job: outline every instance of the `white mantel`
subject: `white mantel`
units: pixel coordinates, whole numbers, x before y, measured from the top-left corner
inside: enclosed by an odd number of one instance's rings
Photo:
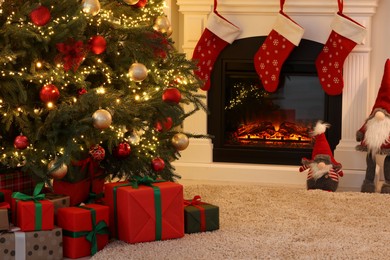
[[[344,82],[342,116],[342,130],[340,142],[336,148],[334,156],[336,160],[343,164],[344,176],[340,182],[340,188],[349,189],[359,189],[365,174],[365,154],[355,151],[356,142],[355,137],[356,130],[360,128],[371,108],[369,97],[375,95],[369,87],[370,81],[372,18],[376,11],[378,0],[344,0],[344,13],[367,28],[367,37],[362,45],[356,46],[345,62],[344,67]],[[190,146],[182,154],[182,158],[174,163],[178,174],[184,179],[228,181],[236,182],[240,181],[282,184],[305,185],[306,175],[298,172],[298,166],[254,164],[224,163],[215,163],[212,159],[212,144],[211,140],[195,139],[190,139]],[[269,35],[279,9],[279,0],[218,0],[218,12],[243,30],[238,38]],[[338,10],[336,0],[286,0],[284,11],[306,30],[302,38],[325,43],[331,31],[330,25],[335,14]],[[188,58],[192,58],[192,52],[204,29],[209,15],[213,8],[213,0],[178,0],[179,12],[179,43],[181,47],[180,51],[186,53]],[[184,121],[184,131],[198,133],[207,133],[207,115],[203,112],[199,112]],[[201,89],[200,93],[205,94]]]

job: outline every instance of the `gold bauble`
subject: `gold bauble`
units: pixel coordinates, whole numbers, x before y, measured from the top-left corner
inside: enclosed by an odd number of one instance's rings
[[[171,25],[169,19],[165,16],[160,16],[156,18],[155,23],[153,27],[153,29],[159,32],[164,33],[168,33],[169,30],[172,30]]]
[[[178,133],[173,136],[171,141],[173,146],[178,150],[180,151],[184,150],[188,147],[189,143],[189,139],[186,134],[180,133]]]
[[[82,9],[84,13],[90,14],[94,16],[94,15],[98,14],[101,8],[99,0],[83,0],[82,3]]]
[[[134,5],[138,3],[140,1],[138,0],[123,0],[126,4],[130,5]]]
[[[112,117],[110,112],[104,109],[100,109],[96,111],[95,111],[93,115],[92,114],[93,122],[93,126],[98,129],[105,129],[109,127],[111,125],[112,121]]]
[[[172,26],[169,26],[169,27],[166,33],[169,38],[172,34],[173,32]]]
[[[63,164],[60,167],[53,171],[52,170],[54,167],[55,162],[56,164],[56,160],[52,160],[48,165],[48,169],[50,173],[49,173],[52,178],[56,179],[60,179],[64,178],[68,171],[68,169],[67,165]]]
[[[129,75],[130,79],[134,81],[139,82],[143,81],[147,76],[148,75],[148,71],[145,65],[141,63],[134,63],[130,66],[129,71]]]

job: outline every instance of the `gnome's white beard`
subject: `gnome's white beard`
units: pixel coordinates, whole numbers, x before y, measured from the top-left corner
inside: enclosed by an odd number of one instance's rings
[[[334,167],[330,164],[325,165],[325,167],[321,169],[318,168],[318,163],[314,162],[312,164],[311,162],[309,166],[312,172],[312,176],[314,180],[316,180],[320,178],[329,172],[329,171]]]
[[[366,131],[364,141],[366,144],[369,152],[373,155],[377,154],[380,150],[382,145],[383,145],[390,142],[389,140],[390,128],[390,118],[386,116],[383,120],[378,120],[374,118],[371,119],[367,121],[366,126]]]

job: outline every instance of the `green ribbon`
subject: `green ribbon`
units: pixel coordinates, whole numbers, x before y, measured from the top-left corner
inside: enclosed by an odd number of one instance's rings
[[[104,198],[104,193],[102,192],[97,194],[93,192],[90,192],[89,195],[88,199],[86,203],[87,204],[91,203],[95,203],[98,200]]]
[[[63,230],[63,235],[68,237],[75,238],[85,237],[87,241],[91,242],[91,255],[92,255],[96,254],[98,250],[97,235],[109,234],[107,223],[103,220],[96,224],[96,213],[95,209],[82,206],[77,206],[80,208],[88,210],[91,212],[91,216],[92,230],[90,231],[75,231]]]
[[[32,196],[19,192],[13,192],[12,197],[16,199],[16,203],[18,200],[27,201],[33,201],[35,205],[35,230],[41,230],[42,228],[42,204],[38,201],[45,199],[45,194],[40,194],[44,186],[43,182],[39,183],[38,183],[34,189],[33,194]]]

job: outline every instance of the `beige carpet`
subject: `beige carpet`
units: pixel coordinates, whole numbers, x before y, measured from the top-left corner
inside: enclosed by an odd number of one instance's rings
[[[322,191],[308,191],[303,188],[261,186],[257,185],[192,185],[184,185],[185,197],[189,198],[195,195],[202,195],[202,200],[220,206],[220,230],[217,231],[187,235],[180,239],[136,244],[129,244],[119,241],[112,242],[94,256],[93,260],[106,259],[172,259],[176,260],[183,259],[390,259],[390,195],[377,194],[365,194],[358,192],[339,192],[333,193]]]

